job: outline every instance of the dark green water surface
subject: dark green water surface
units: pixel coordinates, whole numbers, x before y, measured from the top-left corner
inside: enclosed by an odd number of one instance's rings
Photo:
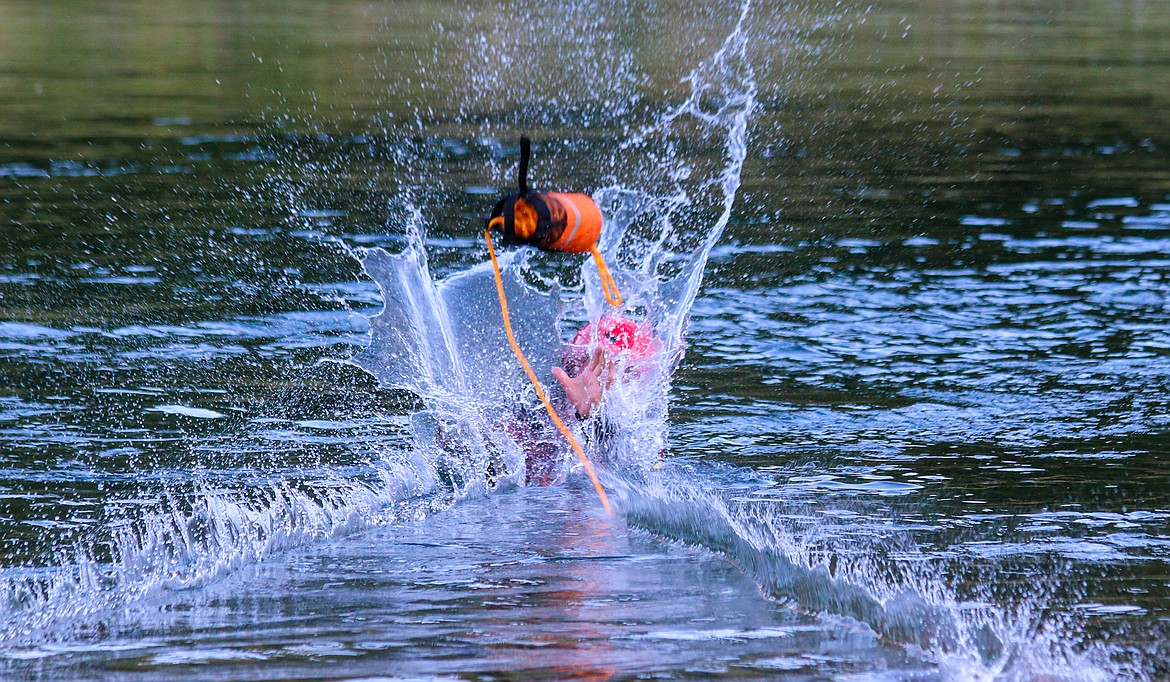
[[[1163,679],[1170,626],[1170,4],[1153,0],[773,2],[751,8],[749,52],[759,89],[736,208],[708,267],[671,399],[671,457],[713,468],[709,484],[791,535],[764,548],[785,561],[734,566],[710,529],[682,537],[638,516],[606,525],[585,489],[510,490],[445,506],[432,500],[378,501],[342,510],[332,493],[384,474],[380,463],[410,450],[411,401],[349,365],[319,362],[356,351],[382,298],[352,253],[354,248],[403,246],[411,207],[419,207],[434,273],[446,276],[487,258],[477,234],[483,215],[510,181],[520,133],[534,136],[540,184],[589,190],[621,182],[620,143],[690,92],[683,78],[732,31],[739,8],[716,3],[184,2],[0,2],[0,576],[13,585],[42,578],[65,589],[0,595],[0,677],[59,679],[602,679],[644,676],[821,679]],[[990,604],[1008,655],[873,632],[865,615],[777,585],[788,561],[829,572],[883,600],[905,584],[958,612]],[[214,520],[239,512],[257,509],[231,548],[150,534],[205,504]],[[173,567],[136,573],[123,548],[156,542]],[[723,152],[682,136],[677,142],[699,172]],[[925,568],[909,577],[886,576],[901,561]],[[85,583],[89,566],[120,574]]]

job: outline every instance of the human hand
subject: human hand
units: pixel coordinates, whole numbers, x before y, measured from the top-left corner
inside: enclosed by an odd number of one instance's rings
[[[595,350],[592,356],[576,377],[570,377],[562,367],[552,367],[552,374],[562,387],[569,401],[574,407],[578,415],[583,418],[589,416],[594,408],[600,403],[606,389],[611,385],[613,380],[612,363],[606,356],[605,350],[599,346]]]

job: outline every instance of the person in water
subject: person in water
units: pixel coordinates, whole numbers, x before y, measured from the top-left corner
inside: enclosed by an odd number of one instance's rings
[[[606,392],[616,385],[632,379],[639,366],[651,357],[658,345],[648,323],[640,323],[624,317],[611,316],[601,318],[596,325],[590,323],[581,328],[568,346],[561,366],[554,366],[551,370],[563,393],[559,411],[564,421],[593,422],[587,435],[595,442],[604,441],[609,426],[598,418],[598,411],[605,398]],[[506,426],[510,436],[525,452],[526,482],[547,486],[558,478],[563,460],[568,450],[564,437],[554,428],[545,412],[534,407],[517,410],[515,421]],[[591,342],[596,342],[590,354],[589,349]]]
[[[607,392],[616,386],[635,379],[640,369],[659,347],[648,323],[610,315],[579,329],[566,349],[560,365],[552,367],[552,374],[563,395],[552,395],[554,407],[565,424],[579,424],[587,441],[600,445],[607,440],[612,427],[600,412]],[[524,453],[524,479],[526,484],[549,485],[563,478],[566,463],[571,456],[568,442],[553,424],[542,405],[519,403],[511,407],[509,417],[496,423]],[[466,453],[466,446],[457,433],[436,425],[436,444],[451,453]],[[491,481],[506,473],[506,468],[498,452],[488,461],[487,476]]]
[[[552,373],[564,392],[566,400],[575,410],[578,421],[588,418],[602,401],[604,394],[620,377],[617,365],[620,354],[628,353],[628,364],[636,365],[649,358],[655,350],[656,344],[649,324],[636,322],[627,318],[610,316],[601,318],[597,324],[595,349],[585,362],[589,342],[595,337],[594,324],[588,324],[579,330],[572,341],[566,354],[565,367],[553,366]],[[569,370],[576,371],[576,376],[569,376]]]

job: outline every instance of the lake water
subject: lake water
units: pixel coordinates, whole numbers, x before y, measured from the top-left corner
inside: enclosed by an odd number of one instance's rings
[[[1170,609],[1170,5],[1152,0],[760,3],[719,3],[274,3],[158,2],[0,3],[0,679],[638,679],[1063,680],[1166,679]],[[423,247],[438,283],[486,262],[481,220],[512,183],[521,133],[534,137],[533,184],[595,192],[621,206],[639,191],[657,210],[680,198],[655,257],[669,274],[709,235],[717,236],[692,308],[674,300],[687,344],[663,405],[669,419],[642,425],[667,444],[661,469],[604,467],[612,517],[580,472],[549,488],[456,477],[419,438],[419,413],[433,410],[437,395],[413,395],[344,361],[366,348],[387,352],[375,321],[385,297],[361,259]],[[579,300],[582,274],[560,259],[527,261],[529,282],[556,275]],[[658,446],[614,459],[656,459]]]

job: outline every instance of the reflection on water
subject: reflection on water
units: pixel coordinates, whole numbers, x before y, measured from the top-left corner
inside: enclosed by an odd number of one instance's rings
[[[508,8],[415,4],[391,11],[361,3],[33,5],[0,1],[0,385],[0,571],[5,581],[84,586],[83,595],[6,592],[0,610],[4,676],[58,678],[262,678],[523,674],[591,679],[639,675],[905,679],[1165,677],[1167,391],[1170,387],[1170,174],[1170,11],[1159,2],[937,3],[902,0],[866,6],[762,8],[752,51],[760,87],[741,193],[694,310],[672,405],[671,454],[695,484],[628,496],[631,518],[600,519],[586,489],[512,490],[455,503],[423,478],[390,490],[408,468],[410,397],[382,389],[354,368],[318,360],[349,356],[361,343],[380,297],[346,247],[404,245],[403,188],[425,209],[432,268],[445,275],[484,260],[471,229],[514,159],[510,141],[530,129],[548,152],[533,170],[550,185],[599,188],[620,140],[687,93],[679,78],[723,39],[735,13],[668,3],[545,6],[547,21],[584,29],[557,44],[551,63],[595,70],[580,79],[506,72],[505,62],[536,69],[543,62],[510,38],[488,47]],[[879,611],[834,607],[825,584],[889,609],[901,587],[989,629],[1011,651],[1003,671],[967,656],[992,644],[952,648],[942,634],[919,649],[877,637]],[[100,598],[114,556],[129,585],[148,574],[158,581]],[[138,535],[153,522],[168,535]]]

